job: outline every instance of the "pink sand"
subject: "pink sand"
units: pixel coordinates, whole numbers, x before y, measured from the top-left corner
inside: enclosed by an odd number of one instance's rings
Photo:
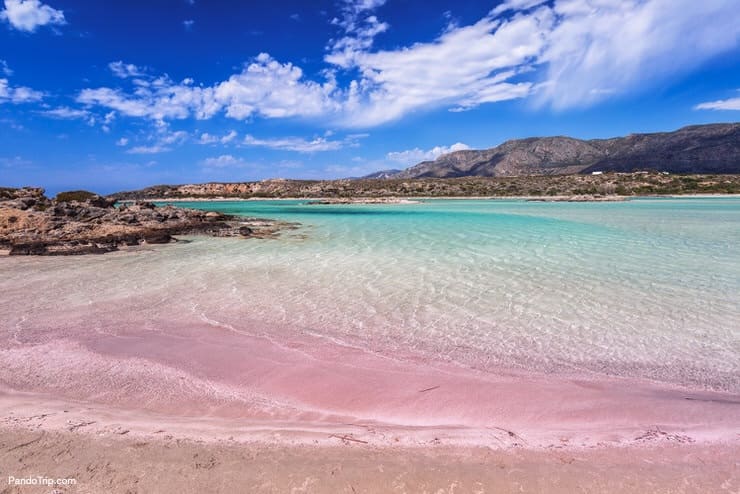
[[[449,443],[497,447],[516,444],[533,448],[560,446],[585,447],[603,444],[626,445],[657,441],[738,443],[740,427],[740,396],[728,393],[689,390],[657,383],[599,376],[580,378],[508,371],[479,371],[409,355],[380,355],[309,336],[262,338],[205,325],[177,326],[151,331],[122,324],[110,332],[73,331],[56,338],[48,336],[35,341],[9,343],[0,353],[0,383],[7,393],[0,400],[10,399],[14,392],[32,393],[32,400],[83,402],[105,406],[107,410],[138,411],[156,421],[207,425],[228,429],[247,425],[269,429],[346,430],[347,425],[390,431],[385,440],[440,437]]]

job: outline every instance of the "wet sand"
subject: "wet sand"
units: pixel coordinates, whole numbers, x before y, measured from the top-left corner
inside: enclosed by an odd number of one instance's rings
[[[113,334],[82,332],[53,340],[11,343],[0,351],[0,471],[18,477],[32,475],[75,477],[78,485],[57,487],[62,492],[233,492],[234,486],[260,492],[738,492],[740,446],[740,399],[732,393],[689,390],[657,383],[599,376],[590,379],[509,371],[483,372],[406,355],[390,357],[307,337],[266,338],[196,325],[151,331],[120,327]],[[50,492],[29,487],[10,486],[4,492]]]

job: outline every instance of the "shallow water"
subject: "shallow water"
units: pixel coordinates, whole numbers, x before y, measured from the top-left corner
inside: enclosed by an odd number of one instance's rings
[[[411,205],[306,205],[304,201],[179,202],[183,206],[300,222],[303,226],[272,241],[192,237],[185,242],[140,252],[64,258],[0,258],[2,303],[0,325],[12,342],[39,341],[80,327],[108,334],[119,325],[135,324],[156,331],[160,323],[199,322],[241,332],[306,333],[392,355],[399,350],[479,368],[515,367],[547,372],[620,375],[737,392],[740,388],[740,198],[643,199],[620,203],[533,203],[521,201],[440,200]]]

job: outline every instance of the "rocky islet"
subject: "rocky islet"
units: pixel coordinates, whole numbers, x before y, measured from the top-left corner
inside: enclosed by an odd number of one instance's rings
[[[187,235],[198,234],[220,237],[250,237],[265,238],[277,235],[278,231],[295,225],[260,218],[242,218],[218,213],[177,207],[170,205],[158,206],[150,202],[130,202],[116,205],[115,200],[89,193],[70,195],[59,194],[55,199],[48,199],[41,188],[10,189],[5,188],[0,190],[0,250],[9,255],[56,255],[99,254],[144,244],[163,244],[173,241],[175,235]]]

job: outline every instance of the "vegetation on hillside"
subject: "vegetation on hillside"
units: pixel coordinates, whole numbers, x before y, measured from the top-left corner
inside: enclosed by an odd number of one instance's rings
[[[57,202],[71,202],[75,201],[80,202],[85,202],[98,196],[95,193],[83,190],[76,190],[63,192],[58,193],[55,198]]]
[[[702,194],[740,194],[740,175],[672,175],[661,173],[638,172],[634,173],[606,173],[599,175],[567,175],[500,177],[467,177],[443,179],[364,179],[320,181],[294,180],[267,180],[259,182],[229,183],[215,183],[173,186],[165,185],[151,187],[137,191],[119,193],[112,196],[120,200],[163,198],[203,198],[224,197],[247,198],[392,197],[474,197],[612,195],[632,196]]]

